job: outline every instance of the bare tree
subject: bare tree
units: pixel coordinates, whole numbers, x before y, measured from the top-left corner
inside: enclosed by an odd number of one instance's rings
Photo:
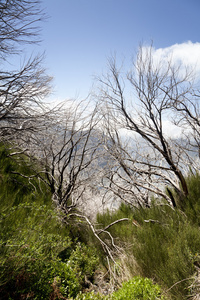
[[[187,152],[191,154],[189,158],[191,163],[191,167],[197,170],[199,169],[199,158],[197,161],[197,157],[200,158],[200,108],[199,104],[200,96],[198,89],[196,90],[192,89],[191,93],[190,93],[189,97],[184,97],[184,99],[173,99],[173,107],[176,114],[174,121],[175,124],[184,128],[184,136],[186,141],[185,148]],[[195,154],[198,153],[198,156]]]
[[[97,128],[98,121],[95,108],[90,111],[90,107],[84,102],[69,101],[67,106],[61,106],[57,109],[56,114],[52,119],[47,119],[43,129],[35,134],[27,137],[31,139],[32,146],[30,150],[30,155],[38,158],[41,164],[39,173],[36,169],[35,175],[41,178],[48,186],[52,194],[52,199],[57,208],[61,209],[66,215],[73,209],[83,202],[84,194],[88,192],[90,182],[97,176],[98,170],[98,159],[101,154],[99,147],[101,144],[101,136]],[[24,147],[27,144],[25,140]]]
[[[39,126],[39,116],[45,114],[45,107],[42,101],[45,96],[49,94],[49,86],[50,78],[46,75],[41,67],[41,57],[36,57],[32,60],[27,62],[25,66],[19,71],[15,72],[1,72],[0,85],[0,121],[1,137],[5,137],[11,136],[18,133],[22,134],[25,129],[30,130],[34,128],[38,124]]]
[[[33,130],[34,126],[39,123],[39,118],[46,113],[42,100],[48,95],[50,88],[50,84],[51,78],[45,74],[45,71],[42,67],[43,56],[39,55],[30,59],[21,66],[19,70],[12,69],[10,64],[8,63],[8,59],[16,62],[22,52],[20,51],[25,43],[35,43],[39,41],[39,31],[38,22],[46,17],[40,8],[40,1],[10,0],[0,2],[0,62],[1,62],[0,77],[0,138],[3,139],[11,137],[12,139],[26,130]]]
[[[22,0],[2,0],[0,4],[0,59],[5,60],[9,55],[20,53],[20,46],[25,43],[31,44],[39,41],[39,33],[40,31],[39,22],[46,19],[46,15],[40,7],[41,0],[28,0],[30,1]]]
[[[107,188],[111,189],[116,194],[127,201],[148,205],[149,198],[152,194],[164,197],[172,207],[176,205],[175,200],[170,190],[166,193],[164,189],[168,186],[172,187],[181,200],[188,194],[188,189],[184,175],[184,166],[187,162],[187,157],[186,152],[182,145],[167,135],[164,126],[166,120],[174,119],[179,109],[182,110],[186,99],[191,99],[192,86],[191,85],[191,73],[185,69],[184,73],[180,70],[180,66],[173,65],[171,61],[163,62],[154,60],[151,47],[146,48],[140,47],[136,60],[133,64],[133,68],[124,78],[117,66],[114,58],[109,61],[110,71],[107,75],[100,78],[101,86],[100,98],[103,104],[102,111],[105,121],[105,129],[107,133],[107,148],[115,160],[115,164],[112,169],[108,172],[107,181]],[[130,137],[131,144],[125,145],[121,134],[119,132],[123,129]],[[131,97],[126,90],[126,84],[131,88],[132,92]],[[187,109],[187,104],[184,112],[188,115]]]

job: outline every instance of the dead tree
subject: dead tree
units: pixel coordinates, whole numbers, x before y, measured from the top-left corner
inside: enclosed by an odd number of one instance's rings
[[[39,118],[43,116],[47,111],[43,103],[43,99],[47,96],[50,90],[49,87],[50,79],[41,68],[41,57],[35,57],[32,61],[28,61],[26,65],[18,72],[0,72],[0,127],[1,133],[0,135],[2,139],[22,135],[25,130],[31,131],[39,127]]]
[[[51,78],[47,76],[42,66],[43,56],[41,55],[28,59],[20,68],[15,67],[11,68],[9,61],[15,62],[22,59],[22,47],[27,43],[31,44],[39,42],[39,22],[45,18],[45,15],[40,8],[40,1],[34,0],[29,1],[19,0],[14,1],[9,0],[0,2],[0,61],[1,65],[0,72],[0,139],[3,140],[13,139],[23,134],[25,130],[30,131],[39,126],[35,126],[39,123],[39,118],[43,116],[46,111],[43,104],[43,99],[47,96],[50,91],[50,84]]]
[[[52,199],[58,209],[61,209],[66,215],[81,203],[90,181],[94,180],[98,172],[97,161],[100,155],[99,147],[101,144],[101,138],[97,129],[98,121],[96,117],[96,108],[92,109],[92,111],[87,113],[88,106],[81,102],[79,103],[75,101],[64,107],[62,106],[58,109],[54,119],[50,119],[46,124],[46,128],[32,136],[32,148],[30,154],[38,158],[40,162],[40,170],[36,175],[40,177],[48,186],[52,194]]]
[[[30,1],[22,0],[2,0],[0,3],[0,59],[5,60],[12,55],[21,53],[22,51],[21,45],[25,44],[29,44],[38,43],[40,40],[39,36],[40,30],[39,23],[47,17],[43,10],[42,10],[40,6],[41,0],[28,0]]]
[[[129,201],[135,201],[142,205],[148,202],[150,195],[156,195],[164,197],[170,205],[175,206],[174,199],[170,193],[165,193],[164,187],[168,186],[172,187],[181,201],[188,195],[188,189],[183,170],[183,166],[186,161],[182,145],[168,136],[166,133],[165,120],[173,120],[178,110],[174,111],[175,103],[183,106],[184,101],[191,96],[192,87],[191,84],[191,74],[187,71],[183,74],[180,70],[179,66],[173,65],[171,61],[163,62],[154,60],[152,52],[152,47],[144,48],[141,47],[138,52],[137,59],[133,63],[131,71],[124,78],[118,68],[114,58],[109,61],[110,71],[107,75],[100,78],[101,88],[99,98],[102,104],[102,114],[104,117],[104,127],[107,134],[107,146],[108,150],[113,157],[115,164],[107,176],[108,187],[121,197],[125,198]],[[129,143],[125,146],[122,130],[124,134],[129,136]],[[126,91],[126,87],[130,87],[130,91]]]
[[[183,144],[185,151],[188,155],[187,155],[190,162],[191,169],[198,171],[200,166],[199,164],[200,152],[200,108],[199,104],[200,98],[200,94],[198,89],[192,89],[189,97],[185,97],[184,99],[173,99],[172,103],[176,116],[174,119],[174,123],[179,126],[181,126],[184,130],[184,135],[185,143]]]

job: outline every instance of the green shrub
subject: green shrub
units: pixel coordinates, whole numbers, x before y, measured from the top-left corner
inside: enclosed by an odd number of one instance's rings
[[[24,158],[15,159],[8,157],[9,153],[6,148],[0,146],[0,178],[1,182],[0,197],[0,225],[1,229],[0,234],[0,291],[1,299],[57,299],[71,296],[75,297],[86,285],[86,279],[91,280],[95,269],[98,263],[94,250],[82,243],[72,242],[70,234],[70,229],[63,224],[57,211],[52,208],[51,195],[47,188],[37,178],[33,178],[31,182],[25,177],[18,175],[20,173],[27,175],[33,174],[28,164]]]
[[[43,206],[38,207],[36,204],[24,204],[7,210],[7,215],[1,219],[1,226],[2,230],[1,235],[0,262],[1,272],[0,276],[1,288],[1,294],[12,296],[15,300],[20,295],[31,293],[37,300],[36,296],[37,294],[38,299],[46,299],[48,295],[52,292],[52,285],[54,278],[57,274],[61,263],[57,258],[57,254],[62,250],[70,246],[71,244],[69,237],[64,238],[57,234],[59,225],[55,225],[56,217],[55,212]],[[67,276],[71,276],[68,270]],[[20,216],[26,216],[26,219],[21,217]],[[52,227],[48,227],[50,223]],[[10,223],[12,226],[8,227]]]
[[[91,279],[98,262],[98,260],[93,250],[83,244],[79,243],[77,245],[73,244],[65,229],[62,225],[54,211],[49,209],[45,206],[39,207],[35,204],[29,205],[24,204],[6,211],[8,214],[1,221],[2,229],[0,245],[0,267],[1,271],[0,278],[0,294],[7,298],[18,299],[19,295],[32,295],[32,299],[49,299],[50,295],[55,292],[67,297],[71,296],[75,297],[86,285],[85,279]],[[16,220],[16,226],[8,230],[10,234],[4,234],[9,224],[8,219],[13,222]],[[26,220],[20,223],[17,217],[19,214],[27,216]],[[64,257],[62,253],[69,253]]]
[[[95,269],[95,268],[98,263],[98,259],[94,252],[90,247],[80,243],[78,243],[75,248],[76,249],[72,251],[68,264],[72,266],[76,272],[76,274],[79,274],[79,280],[80,282],[84,282],[86,276],[88,280],[89,279],[93,276]]]
[[[95,294],[94,292],[86,293],[79,293],[75,299],[76,300],[128,300],[140,300],[138,299],[145,300],[162,300],[166,299],[165,297],[161,295],[161,289],[157,284],[153,284],[152,280],[148,278],[144,278],[137,276],[127,282],[123,283],[122,287],[115,292],[111,294],[106,296],[99,294]]]
[[[161,291],[160,287],[156,284],[153,284],[152,280],[148,278],[144,278],[137,276],[127,282],[123,283],[122,287],[118,291],[114,292],[110,298],[110,300],[137,300],[141,299],[142,300],[151,300],[162,299],[164,300],[164,296],[161,295]]]
[[[100,294],[95,294],[94,292],[84,293],[83,294],[82,292],[78,294],[74,300],[109,300],[108,297]],[[72,300],[74,299],[69,299]]]

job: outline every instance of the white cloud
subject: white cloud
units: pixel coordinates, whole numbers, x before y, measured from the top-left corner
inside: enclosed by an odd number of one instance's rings
[[[193,43],[190,41],[180,44],[175,44],[169,47],[156,49],[154,47],[152,55],[153,54],[154,61],[160,61],[165,62],[163,61],[168,61],[171,59],[172,63],[181,65],[182,67],[186,67],[194,71],[197,77],[200,77],[200,43]]]
[[[175,139],[181,137],[183,135],[184,129],[180,127],[179,127],[174,124],[169,120],[163,120],[163,130],[165,137]]]
[[[169,120],[163,120],[163,132],[165,137],[167,138],[176,139],[182,136],[183,136],[184,131],[186,131],[187,130],[180,127],[179,127],[174,124]],[[118,131],[123,140],[124,139],[134,139],[139,138],[139,135],[135,132],[130,130],[124,129],[126,128],[122,128]]]

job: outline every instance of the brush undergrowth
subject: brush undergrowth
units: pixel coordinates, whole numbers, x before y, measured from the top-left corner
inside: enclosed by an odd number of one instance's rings
[[[127,256],[126,263],[130,273],[135,276],[135,265],[132,266],[131,261],[133,256],[139,266],[137,269],[140,275],[154,279],[158,283],[162,286],[164,290],[168,291],[168,297],[172,299],[187,299],[190,294],[189,286],[191,285],[193,275],[200,269],[200,230],[199,225],[200,219],[199,215],[200,209],[200,178],[199,174],[191,174],[187,179],[189,190],[189,196],[183,201],[184,205],[181,210],[177,208],[173,209],[167,205],[157,205],[152,203],[151,208],[144,208],[134,209],[130,206],[122,204],[116,212],[112,213],[108,211],[104,214],[97,216],[97,220],[104,227],[110,223],[121,218],[128,217],[130,221],[117,224],[108,229],[115,238],[119,245],[123,246]]]
[[[87,281],[91,280],[94,272],[98,264],[98,258],[94,249],[72,238],[69,227],[63,225],[61,216],[58,213],[52,206],[51,199],[51,195],[45,186],[34,177],[30,185],[28,178],[18,175],[20,173],[26,175],[31,175],[31,170],[25,160],[8,157],[9,152],[2,145],[0,148],[0,179],[1,183],[0,194],[0,225],[1,229],[0,234],[0,291],[1,299],[66,299],[70,296],[74,297],[87,286]]]
[[[107,259],[102,247],[86,224],[80,220],[70,220],[67,225],[62,222],[62,216],[52,207],[51,194],[45,185],[35,177],[30,180],[26,177],[31,174],[30,162],[25,159],[8,157],[9,152],[6,147],[0,145],[0,224],[1,228],[0,237],[0,291],[1,299],[70,299],[82,300],[97,299],[113,300],[134,299],[187,299],[199,285],[198,281],[194,287],[194,278],[200,267],[200,177],[198,173],[189,175],[187,179],[189,194],[180,209],[173,209],[164,203],[158,206],[152,202],[151,208],[135,208],[122,204],[119,209],[114,212],[108,211],[97,216],[97,223],[99,228],[104,228],[113,221],[124,218],[130,219],[111,226],[108,230],[114,238],[115,242],[123,251],[124,259],[116,254],[114,259],[122,268],[114,274],[118,277],[118,290],[107,296],[92,292],[86,293],[88,282],[93,282],[94,274],[99,268],[108,271]],[[108,239],[108,234],[102,232],[100,237],[104,240]],[[122,276],[121,270],[129,275]],[[24,177],[19,175],[24,173]],[[124,282],[124,278],[129,281]]]
[[[94,294],[93,292],[89,293],[84,293],[86,294],[81,293],[74,299],[77,300],[166,300],[166,298],[165,297],[161,295],[161,289],[157,284],[153,284],[152,280],[148,278],[143,278],[139,276],[137,276],[132,279],[128,281],[123,283],[122,287],[120,288],[115,292],[110,295],[105,296],[100,294]]]

